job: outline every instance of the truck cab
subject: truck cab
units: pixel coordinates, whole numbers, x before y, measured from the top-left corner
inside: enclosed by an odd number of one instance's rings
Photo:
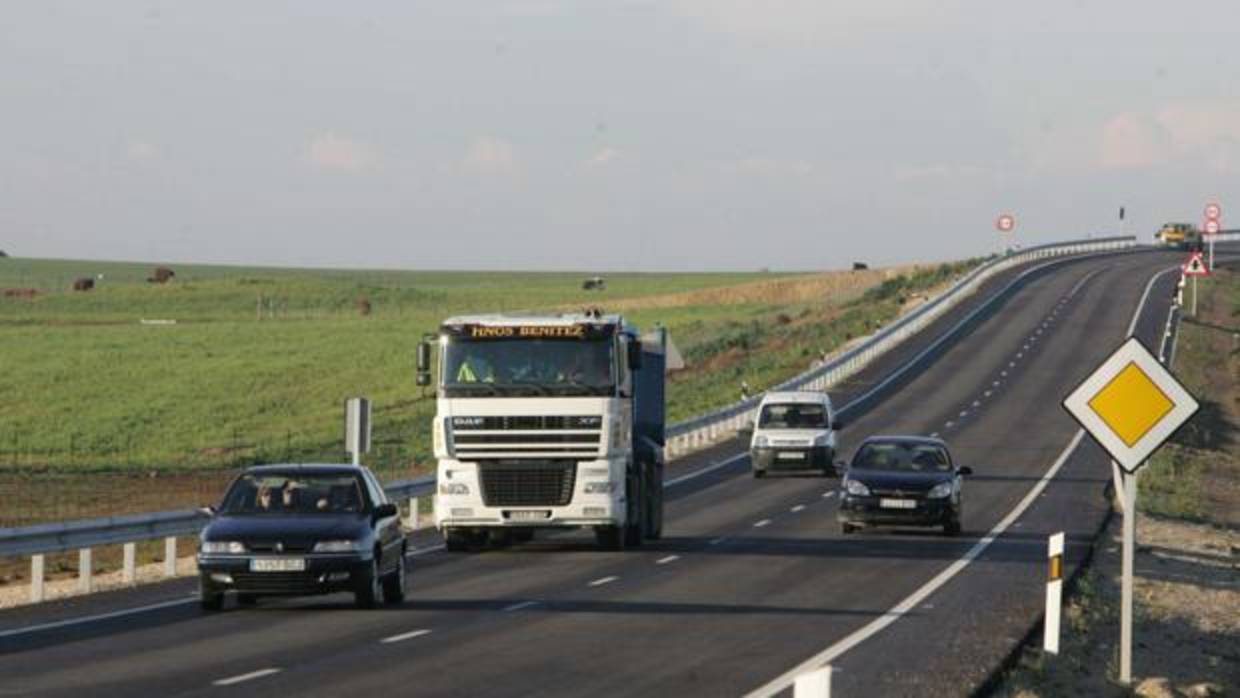
[[[432,427],[437,470],[435,520],[449,550],[463,550],[487,543],[530,538],[538,529],[591,528],[602,547],[616,549],[661,536],[664,453],[664,329],[644,337],[620,316],[594,313],[546,315],[482,315],[448,318],[438,332],[437,411]],[[429,369],[419,350],[420,382],[429,382]]]
[[[764,396],[757,411],[750,448],[753,477],[761,478],[772,472],[814,472],[826,476],[835,475],[836,430],[839,426],[829,395],[822,391],[771,392]]]

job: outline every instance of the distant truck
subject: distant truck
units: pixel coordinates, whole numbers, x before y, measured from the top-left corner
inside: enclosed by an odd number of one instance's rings
[[[620,315],[589,314],[456,316],[443,322],[438,333],[437,411],[433,424],[434,453],[438,463],[434,521],[450,551],[460,551],[484,544],[530,539],[538,529],[591,528],[601,548],[616,550],[662,536],[665,423],[666,329],[643,336]],[[418,384],[431,384],[432,344],[424,341],[418,348]]]
[[[1190,223],[1165,223],[1155,236],[1158,241],[1165,246],[1192,251],[1199,251],[1203,248],[1202,231]]]

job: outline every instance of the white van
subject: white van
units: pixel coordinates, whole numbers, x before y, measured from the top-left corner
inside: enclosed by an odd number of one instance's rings
[[[768,472],[783,471],[814,471],[826,476],[835,475],[836,430],[838,426],[830,398],[825,392],[774,392],[766,394],[759,405],[750,447],[753,476],[762,479]]]

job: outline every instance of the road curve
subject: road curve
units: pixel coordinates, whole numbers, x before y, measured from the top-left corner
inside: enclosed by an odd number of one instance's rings
[[[0,624],[10,629],[153,601],[170,602],[157,610],[0,636],[0,693],[55,695],[289,694],[322,696],[395,689],[411,695],[729,695],[780,692],[792,671],[830,657],[838,695],[969,695],[1033,625],[1041,610],[1047,534],[1067,531],[1069,566],[1077,565],[1106,511],[1107,460],[1087,439],[1068,451],[1077,430],[1058,403],[1126,334],[1140,299],[1147,299],[1134,331],[1156,349],[1175,274],[1155,275],[1181,261],[1176,253],[1141,252],[1057,262],[1026,276],[993,308],[981,304],[1035,264],[999,277],[905,346],[833,392],[838,405],[868,392],[979,308],[953,341],[937,347],[854,412],[840,438],[845,448],[872,432],[938,433],[978,475],[967,482],[963,535],[954,539],[913,531],[881,531],[843,537],[834,521],[836,481],[811,478],[752,479],[739,444],[729,442],[679,464],[673,476],[712,466],[711,472],[670,487],[666,539],[628,553],[600,553],[587,535],[552,536],[517,548],[463,556],[433,550],[417,557],[410,600],[399,608],[357,612],[344,596],[264,603],[260,607],[204,617],[183,601],[190,588],[184,582],[82,602],[0,615]],[[989,533],[1007,518],[1007,527],[991,542]]]

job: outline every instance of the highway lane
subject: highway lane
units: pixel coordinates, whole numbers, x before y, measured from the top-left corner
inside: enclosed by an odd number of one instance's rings
[[[463,559],[434,554],[419,569],[413,601],[400,610],[365,613],[335,610],[338,601],[285,604],[210,618],[146,624],[40,650],[39,661],[72,669],[25,675],[18,686],[48,693],[88,685],[94,692],[171,692],[212,686],[210,682],[281,667],[280,684],[328,694],[394,684],[433,693],[618,692],[740,692],[780,673],[820,645],[862,625],[969,547],[971,541],[891,534],[840,540],[832,518],[833,502],[822,480],[784,479],[757,483],[745,477],[747,463],[739,461],[677,492],[671,507],[672,537],[641,552],[615,555],[557,541]],[[963,402],[941,386],[981,388],[982,378],[1002,369],[995,346],[1022,354],[1020,366],[1081,364],[1080,352],[1020,351],[1021,341],[1084,276],[1102,268],[1080,287],[1081,295],[1064,307],[1060,332],[1099,333],[1098,325],[1072,330],[1091,288],[1102,287],[1134,304],[1137,291],[1124,284],[1139,275],[1126,260],[1113,273],[1117,258],[1065,265],[1062,271],[1033,282],[1012,300],[1007,313],[980,324],[971,336],[844,433],[847,440],[874,429],[928,431],[951,420]],[[966,529],[978,530],[1029,486],[1023,479],[1041,473],[1054,446],[1020,447],[1013,462],[970,484]],[[980,410],[976,420],[959,419],[961,440],[976,432],[1011,432],[1001,410]],[[1030,384],[1048,391],[1047,381],[1023,380],[1013,365],[1011,394],[995,401],[1024,418],[1029,398],[1019,390]],[[229,690],[259,689],[272,673],[231,684]],[[21,652],[0,661],[7,676]],[[969,446],[959,454],[977,452],[980,464],[985,448]],[[1111,310],[1095,321],[1105,323],[1122,314]],[[1056,399],[1040,411],[1058,413]],[[1072,337],[1058,336],[1056,342],[1072,346]],[[408,636],[384,645],[380,639]]]

